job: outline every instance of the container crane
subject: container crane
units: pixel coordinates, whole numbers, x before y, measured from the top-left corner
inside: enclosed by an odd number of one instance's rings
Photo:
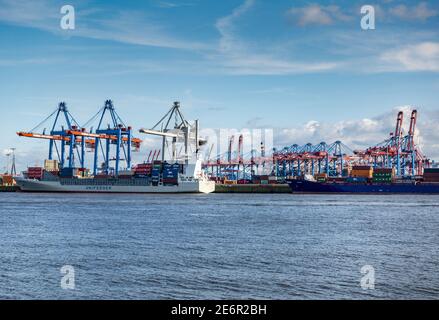
[[[76,134],[91,138],[94,140],[89,141],[88,146],[94,150],[93,172],[94,176],[98,174],[99,160],[99,151],[102,152],[104,163],[102,170],[104,174],[110,174],[110,161],[115,160],[114,173],[117,177],[121,168],[120,163],[121,161],[125,161],[127,169],[130,169],[132,164],[132,151],[139,151],[142,142],[143,141],[132,136],[132,127],[126,125],[116,111],[112,100],[106,100],[104,106],[99,110],[97,114],[88,121],[85,126],[91,125],[96,119],[100,119],[94,134],[92,128],[89,133],[84,132]],[[110,159],[111,155],[111,146],[115,147],[115,154],[114,158]],[[106,115],[109,120],[106,127],[104,126],[104,122]]]
[[[61,169],[65,167],[66,159],[66,152],[68,152],[68,167],[73,168],[75,164],[74,157],[74,151],[79,143],[81,146],[81,152],[78,154],[82,167],[84,167],[85,155],[84,151],[86,142],[85,137],[78,137],[71,132],[74,131],[81,130],[78,123],[68,110],[67,106],[65,102],[60,102],[57,109],[44,120],[34,128],[32,130],[25,132],[17,132],[17,136],[32,138],[49,140],[49,152],[48,159],[53,160],[54,148],[56,152]],[[51,119],[54,119],[49,134],[46,134],[46,128],[44,128],[42,133],[35,132],[40,129]],[[61,143],[59,148],[57,142]],[[61,124],[63,119],[65,124]]]
[[[429,161],[422,153],[419,147],[415,142],[415,136],[418,111],[414,109],[411,114],[409,130],[407,135],[403,136],[403,124],[404,114],[402,111],[398,112],[395,129],[394,133],[391,133],[390,138],[378,144],[363,151],[357,151],[356,154],[363,157],[363,160],[367,163],[372,163],[374,167],[395,168],[397,176],[413,176],[422,174],[424,166],[428,165]]]
[[[97,175],[97,163],[99,142],[106,139],[108,148],[110,143],[116,145],[119,150],[121,145],[126,144],[130,145],[129,151],[124,149],[128,163],[128,168],[131,164],[131,146],[138,150],[142,142],[140,139],[131,137],[131,127],[126,127],[120,119],[113,107],[111,100],[107,100],[104,108],[96,115],[101,115],[100,122],[96,133],[86,131],[85,126],[81,127],[75,119],[69,112],[65,102],[61,102],[56,110],[37,126],[31,130],[26,132],[17,132],[19,136],[24,137],[49,140],[49,154],[48,159],[53,161],[53,154],[55,149],[59,160],[60,169],[67,168],[75,168],[75,156],[74,151],[76,148],[81,168],[85,168],[85,152],[86,148],[93,148],[95,152],[94,174]],[[110,110],[112,120],[121,123],[114,126],[112,130],[100,130],[106,111]],[[42,133],[37,133],[38,130],[51,119],[53,120],[50,133],[46,133],[45,127]],[[118,150],[116,157],[116,175],[118,172],[120,153]],[[107,164],[109,160],[109,148],[105,157]],[[68,163],[66,166],[66,155],[68,152]],[[90,123],[96,116],[89,121]]]
[[[197,159],[201,146],[202,146],[208,142],[204,139],[200,138],[199,133],[199,121],[195,119],[194,123],[189,123],[183,115],[180,109],[180,102],[174,102],[173,106],[170,109],[151,129],[147,129],[143,128],[139,130],[140,133],[162,137],[162,161],[165,161],[165,151],[168,139],[172,139],[171,149],[172,147],[172,161],[177,161],[179,157],[177,154],[177,144],[183,143],[184,148],[183,159],[182,159],[187,165],[189,162],[190,149],[194,146]],[[172,121],[174,121],[174,124],[172,128]]]

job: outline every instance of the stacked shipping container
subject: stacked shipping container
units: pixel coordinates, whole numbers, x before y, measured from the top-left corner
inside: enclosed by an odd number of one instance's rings
[[[134,171],[134,176],[140,178],[150,177],[152,172],[152,164],[138,164]]]
[[[15,182],[13,176],[9,175],[3,175],[1,176],[0,177],[0,185],[6,186],[10,186],[15,185]]]
[[[328,175],[325,173],[319,173],[321,174],[317,174],[316,173],[315,178],[318,182],[324,182],[328,179]]]
[[[154,161],[152,168],[151,176],[152,180],[152,185],[154,186],[158,186],[160,182],[161,174],[163,167],[163,165],[161,161]]]
[[[163,184],[166,185],[178,185],[178,179],[180,170],[180,166],[177,162],[177,164],[171,164],[165,163],[163,166]]]
[[[373,171],[374,173],[373,167],[369,165],[365,165],[361,166],[360,165],[358,166],[353,166],[352,168],[351,175],[349,176],[356,178],[364,178],[369,179],[373,177]]]
[[[390,183],[393,181],[395,174],[395,169],[393,168],[378,168],[374,169],[373,177],[372,181],[375,183]]]
[[[439,182],[439,168],[425,168],[424,171],[424,175],[423,177],[425,182]]]
[[[62,168],[60,172],[60,177],[64,178],[68,178],[77,177],[81,175],[81,172],[76,168]]]
[[[29,167],[27,173],[28,178],[30,179],[34,179],[41,180],[43,176],[44,169],[41,167]]]

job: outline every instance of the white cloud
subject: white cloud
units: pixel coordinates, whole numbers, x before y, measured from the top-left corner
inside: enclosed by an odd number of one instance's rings
[[[390,14],[399,18],[407,20],[426,20],[430,18],[438,15],[438,11],[434,9],[430,8],[426,2],[421,2],[415,6],[409,7],[403,4],[394,7],[389,9]]]
[[[108,10],[104,8],[82,8],[78,3],[76,30],[63,31],[59,27],[60,9],[60,1],[54,0],[29,1],[21,0],[0,0],[0,22],[44,30],[58,35],[103,40],[136,45],[189,50],[197,55],[192,58],[187,58],[162,60],[158,58],[141,58],[126,61],[116,60],[104,71],[91,69],[90,73],[115,75],[129,73],[161,73],[165,72],[240,75],[289,75],[309,73],[321,73],[336,70],[347,72],[357,71],[370,73],[394,71],[406,72],[417,71],[438,71],[437,43],[430,39],[437,39],[437,32],[431,29],[428,36],[422,36],[421,31],[414,33],[401,32],[392,30],[391,35],[381,32],[378,37],[360,35],[355,30],[336,33],[332,31],[295,39],[282,39],[283,35],[273,35],[273,39],[257,41],[247,39],[240,35],[241,25],[245,25],[245,18],[262,4],[253,0],[246,0],[227,15],[218,19],[215,24],[219,36],[219,40],[197,41],[187,40],[172,33],[163,22],[146,13],[126,10]],[[288,13],[298,24],[303,26],[315,24],[326,25],[354,18],[347,15],[336,5],[321,6],[313,4],[305,7],[289,9]],[[60,59],[53,57],[42,59],[34,57],[21,59],[0,59],[0,67],[28,64],[59,63]],[[421,3],[414,10],[414,15],[419,18],[437,13]],[[75,61],[78,63],[101,66],[109,62],[105,59],[96,64],[92,57],[89,61]],[[305,47],[309,50],[311,45],[314,54],[298,59]],[[178,3],[174,1],[156,2],[170,8]],[[415,40],[421,44],[401,46],[401,43],[413,44]],[[81,71],[80,77],[88,76]],[[259,36],[253,32],[253,38]],[[351,35],[343,38],[343,34]]]
[[[215,59],[217,61],[221,61],[225,72],[229,74],[242,75],[279,75],[327,71],[337,67],[337,63],[333,62],[313,62],[295,61],[277,57],[272,53],[266,53],[259,51],[258,53],[247,44],[244,40],[237,37],[236,24],[237,20],[250,11],[255,4],[255,0],[246,0],[242,5],[233,10],[230,15],[217,19],[216,27],[221,36],[219,43],[219,54],[215,54],[211,55],[211,59]]]
[[[352,18],[348,16],[341,11],[340,7],[334,5],[326,6],[321,6],[316,4],[312,4],[305,7],[292,8],[287,11],[287,15],[296,22],[299,26],[316,25],[331,25],[337,21],[348,21]]]
[[[270,52],[265,53],[259,46],[250,48],[248,43],[243,39],[237,37],[237,20],[251,10],[255,4],[255,0],[246,0],[242,5],[237,7],[228,15],[218,19],[215,25],[220,35],[218,46],[203,42],[189,41],[172,36],[166,29],[163,24],[156,21],[151,17],[141,13],[127,10],[107,12],[103,9],[91,8],[85,10],[77,9],[77,29],[68,31],[68,36],[105,40],[137,45],[190,50],[201,53],[204,59],[197,62],[197,66],[193,67],[186,61],[178,62],[179,66],[186,66],[193,71],[201,69],[205,72],[223,73],[234,75],[278,75],[317,72],[330,70],[336,68],[336,63],[330,62],[309,62],[295,61],[278,57]],[[52,0],[45,0],[34,2],[19,0],[0,0],[0,5],[3,9],[0,13],[0,21],[12,24],[39,29],[63,36],[67,33],[59,28],[59,4]],[[172,61],[167,65],[158,67],[154,62],[148,62],[152,67],[143,68],[139,66],[145,63],[136,61],[136,72],[152,71],[179,70]],[[0,66],[6,66],[19,64],[41,63],[41,61],[29,60],[20,61],[4,60],[0,62]],[[172,6],[173,2],[161,3],[168,7]],[[122,73],[130,72],[130,70],[124,69]],[[122,61],[116,64],[121,65]]]
[[[53,59],[39,58],[29,58],[25,59],[0,59],[0,66],[5,67],[21,65],[41,65],[53,63],[54,61]],[[56,59],[57,62],[61,62],[63,60],[59,59]]]
[[[337,63],[333,62],[311,63],[290,61],[278,59],[269,55],[259,54],[248,55],[242,54],[244,55],[236,55],[230,56],[223,62],[226,72],[229,74],[242,75],[242,74],[249,75],[283,75],[305,73],[322,72],[334,69],[337,67]]]
[[[180,2],[162,1],[157,1],[156,6],[161,8],[170,9],[182,7],[192,6],[195,4],[193,3],[186,3],[179,1]]]
[[[389,64],[387,69],[395,71],[430,71],[435,72],[439,71],[439,42],[424,42],[419,44],[406,46],[400,49],[394,49],[384,52],[381,56],[381,60]]]
[[[204,43],[185,40],[180,39],[173,36],[166,30],[165,25],[155,20],[152,16],[135,11],[130,10],[112,11],[95,8],[91,8],[83,9],[79,6],[75,7],[77,21],[75,30],[70,30],[67,32],[59,27],[61,15],[59,11],[62,5],[59,1],[49,0],[32,1],[20,0],[0,0],[0,22],[27,27],[39,29],[63,36],[72,36],[95,39],[112,41],[137,45],[193,50],[208,49],[208,45]],[[96,12],[101,15],[95,16]]]
[[[60,6],[55,5],[53,1],[46,0],[38,1],[12,0],[0,0],[0,21],[12,24],[17,25],[42,29],[47,31],[55,29],[50,26],[59,15],[57,9],[59,10]],[[54,26],[59,26],[59,23]]]
[[[223,52],[229,52],[236,49],[239,45],[235,39],[235,21],[250,10],[253,6],[255,2],[254,0],[245,0],[245,2],[240,6],[234,9],[230,15],[218,19],[215,25],[221,36],[220,41],[220,50]]]

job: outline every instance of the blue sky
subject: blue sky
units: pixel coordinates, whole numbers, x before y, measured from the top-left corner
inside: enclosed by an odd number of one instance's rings
[[[420,133],[424,149],[438,157],[435,121],[439,119],[439,4],[435,1],[400,1],[396,0],[358,1],[331,1],[193,0],[97,1],[79,0],[69,1],[43,0],[38,1],[0,0],[0,107],[2,118],[0,150],[18,145],[22,157],[32,157],[45,148],[46,143],[16,138],[15,131],[30,129],[56,108],[58,101],[66,101],[78,121],[84,123],[100,108],[106,99],[112,98],[125,121],[136,128],[153,125],[175,100],[181,101],[189,118],[200,118],[204,127],[222,128],[267,127],[279,129],[278,142],[288,144],[310,140],[330,140],[338,135],[348,144],[380,142],[381,133],[390,131],[396,109],[413,105],[421,110]],[[360,7],[369,3],[376,8],[376,30],[365,31],[360,28]],[[66,4],[74,5],[76,15],[76,30],[61,30],[60,25],[60,8]],[[372,126],[361,127],[371,119]]]

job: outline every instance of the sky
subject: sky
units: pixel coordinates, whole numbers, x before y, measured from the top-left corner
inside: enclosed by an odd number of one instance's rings
[[[143,1],[53,0],[0,0],[0,111],[2,120],[0,150],[16,147],[19,166],[31,165],[47,156],[47,142],[16,137],[16,131],[29,131],[54,110],[60,101],[65,101],[79,123],[86,123],[108,99],[112,99],[122,118],[135,128],[152,127],[174,102],[179,100],[188,119],[200,119],[203,128],[274,128],[274,145],[280,146],[341,140],[353,149],[366,147],[383,141],[394,128],[397,110],[405,110],[407,118],[411,109],[419,109],[418,140],[425,154],[434,159],[439,159],[439,134],[436,129],[439,116],[439,7],[438,1],[380,0],[371,1],[233,0],[147,0]],[[374,6],[376,15],[375,30],[361,29],[361,7],[366,4]],[[61,29],[61,7],[68,4],[75,8],[75,30]],[[7,162],[3,153],[0,157],[0,172]],[[151,141],[147,140],[143,149],[149,150]]]

